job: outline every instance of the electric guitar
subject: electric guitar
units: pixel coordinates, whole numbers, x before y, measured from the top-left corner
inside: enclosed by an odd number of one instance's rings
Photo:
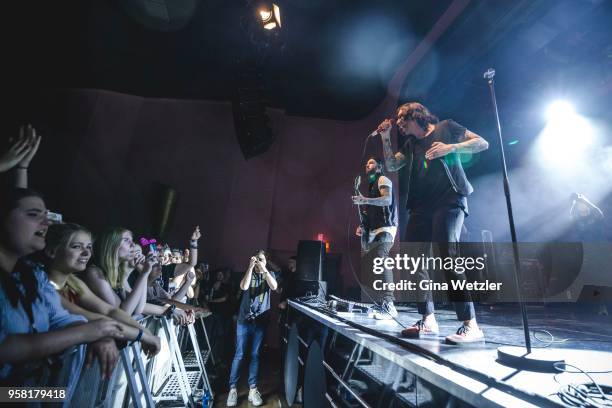
[[[364,220],[364,214],[361,208],[361,205],[357,204],[357,206],[362,234],[360,238],[361,247],[363,251],[367,251],[369,240],[369,229],[367,225]],[[361,181],[361,177],[358,175],[355,179],[354,190],[354,194],[357,196],[361,195],[359,188]]]

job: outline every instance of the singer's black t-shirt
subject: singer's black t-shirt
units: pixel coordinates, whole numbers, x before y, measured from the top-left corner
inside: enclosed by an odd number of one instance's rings
[[[432,146],[433,142],[441,142],[447,144],[455,144],[464,140],[466,128],[451,120],[446,120],[438,123],[432,133],[423,139],[411,138],[414,146],[414,157],[412,167],[412,173],[410,179],[409,194],[407,206],[411,213],[431,212],[441,206],[457,206],[463,209],[467,213],[467,198],[454,190],[444,165],[443,159],[448,166],[452,166],[454,160],[459,160],[458,154],[449,154],[442,158],[431,160],[425,160],[425,154]],[[407,142],[400,150],[406,157],[409,153],[409,145]]]

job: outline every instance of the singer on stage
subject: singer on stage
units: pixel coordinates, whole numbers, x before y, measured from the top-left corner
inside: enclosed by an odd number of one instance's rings
[[[397,210],[393,192],[391,180],[383,175],[383,160],[376,158],[370,158],[367,162],[365,168],[368,184],[368,191],[365,197],[361,194],[352,197],[354,204],[360,204],[361,218],[364,223],[357,228],[356,234],[362,238],[363,258],[371,271],[371,266],[374,258],[386,258],[393,245],[397,229]],[[387,290],[383,294],[382,305],[373,309],[373,318],[381,320],[392,319],[398,315],[393,303],[394,301],[393,291]],[[382,276],[385,283],[393,283],[393,271],[386,267]]]
[[[474,191],[467,178],[458,156],[463,153],[475,153],[487,150],[488,144],[483,138],[451,120],[440,121],[421,103],[412,102],[402,105],[397,112],[396,125],[401,133],[409,138],[397,153],[393,153],[390,136],[392,122],[389,118],[379,125],[378,132],[381,136],[387,171],[396,171],[404,166],[408,166],[407,186],[408,190],[407,207],[409,214],[404,241],[416,243],[435,243],[439,250],[438,256],[443,257],[456,256],[464,217],[468,214],[467,197]],[[463,321],[463,325],[453,334],[446,337],[446,341],[452,344],[457,344],[484,341],[484,335],[477,325],[474,306],[471,301],[469,291],[456,291],[448,290],[448,296],[454,303],[458,320]],[[431,292],[427,292],[418,306],[422,319],[401,333],[406,336],[415,337],[426,335],[438,335],[439,329],[434,314],[434,307]],[[466,279],[463,274],[445,270],[445,277],[451,288],[450,280]],[[429,279],[428,272],[421,268],[418,273],[418,280]]]

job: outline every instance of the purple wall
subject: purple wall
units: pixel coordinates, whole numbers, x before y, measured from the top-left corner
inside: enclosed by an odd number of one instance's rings
[[[180,196],[169,240],[178,245],[186,240],[194,224],[199,224],[204,234],[202,255],[213,265],[228,265],[238,270],[245,267],[250,253],[257,248],[267,248],[278,253],[292,253],[300,239],[312,239],[322,231],[331,242],[332,251],[342,253],[342,271],[344,286],[356,286],[348,268],[347,217],[351,217],[350,232],[352,260],[358,265],[358,241],[353,233],[356,223],[356,212],[350,201],[353,179],[358,172],[363,138],[376,123],[346,122],[287,116],[277,110],[269,112],[277,139],[267,153],[245,162],[235,136],[230,103],[141,98],[112,92],[92,90],[61,90],[46,93],[39,98],[32,121],[45,133],[41,149],[32,166],[31,185],[47,194],[50,209],[65,214],[65,219],[82,223],[96,230],[111,225],[124,225],[139,231],[149,231],[152,224],[151,193],[154,183],[159,182],[175,188]]]

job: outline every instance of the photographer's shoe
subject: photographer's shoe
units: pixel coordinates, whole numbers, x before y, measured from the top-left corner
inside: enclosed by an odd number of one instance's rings
[[[257,388],[256,387],[254,388],[250,388],[248,397],[248,401],[254,406],[259,406],[263,404],[263,400],[261,395]]]
[[[233,407],[237,405],[237,400],[238,398],[237,393],[237,389],[235,388],[231,388],[228,395],[226,406],[229,407]]]

